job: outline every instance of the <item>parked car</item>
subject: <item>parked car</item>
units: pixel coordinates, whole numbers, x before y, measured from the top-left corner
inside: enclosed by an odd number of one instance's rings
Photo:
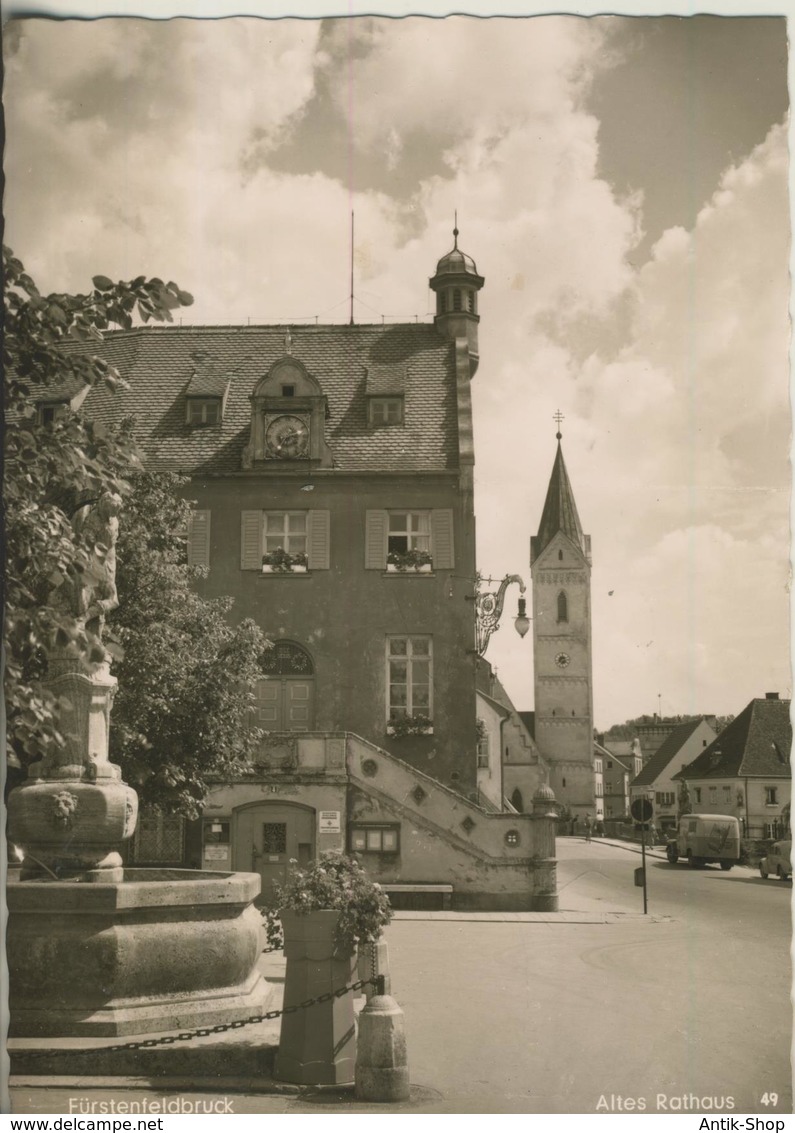
[[[719,863],[723,870],[730,870],[740,859],[740,832],[738,819],[733,816],[714,814],[689,814],[681,817],[675,836],[669,838],[666,848],[666,853],[669,863],[674,864],[683,856],[692,868],[698,868],[709,863]]]
[[[792,872],[791,854],[792,848],[792,839],[774,843],[766,856],[760,860],[759,868],[762,878],[766,878],[772,874],[782,880],[788,879]]]

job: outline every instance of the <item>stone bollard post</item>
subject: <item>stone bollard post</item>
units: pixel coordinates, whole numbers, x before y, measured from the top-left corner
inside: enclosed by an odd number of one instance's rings
[[[403,1011],[391,995],[377,995],[370,998],[358,1016],[358,1045],[355,1072],[355,1096],[361,1101],[394,1102],[409,1100],[410,1088]]]

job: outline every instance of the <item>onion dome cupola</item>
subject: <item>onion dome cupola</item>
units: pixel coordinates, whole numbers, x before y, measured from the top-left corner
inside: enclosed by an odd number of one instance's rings
[[[474,260],[459,249],[457,241],[459,232],[456,224],[453,231],[455,247],[438,261],[435,275],[428,281],[436,296],[436,307],[435,324],[440,333],[452,340],[463,338],[467,340],[471,359],[471,374],[474,375],[478,362],[478,325],[479,321],[477,293],[484,285],[484,278],[478,274]]]

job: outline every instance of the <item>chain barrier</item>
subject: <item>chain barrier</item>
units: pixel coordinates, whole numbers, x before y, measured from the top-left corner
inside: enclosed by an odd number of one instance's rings
[[[170,1035],[108,1046],[70,1050],[68,1055],[102,1054],[129,1050],[148,1049],[221,1033],[281,1017],[315,1005],[327,1002],[372,985],[378,990],[383,988],[383,977],[374,976],[368,979],[360,980],[331,992],[327,992],[294,1005],[252,1016],[245,1019],[181,1032],[176,1035]],[[26,1051],[23,1056],[26,1061],[48,1057],[53,1053],[49,1050]]]

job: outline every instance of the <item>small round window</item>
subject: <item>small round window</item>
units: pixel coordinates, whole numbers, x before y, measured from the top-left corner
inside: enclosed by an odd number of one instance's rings
[[[510,847],[518,846],[520,842],[520,837],[519,833],[515,828],[507,831],[504,837],[505,844]]]

